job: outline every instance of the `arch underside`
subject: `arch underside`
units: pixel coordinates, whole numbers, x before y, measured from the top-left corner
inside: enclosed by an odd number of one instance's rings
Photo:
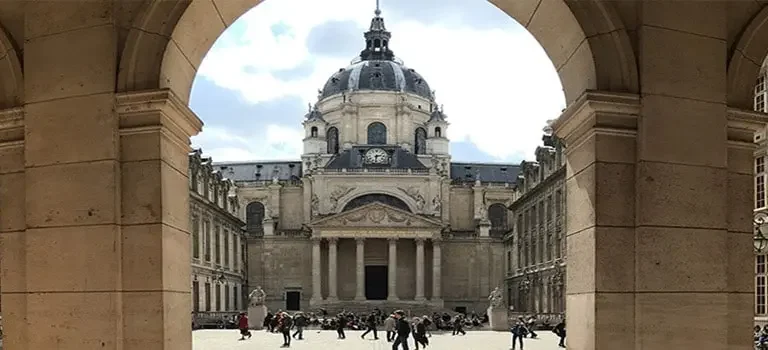
[[[568,103],[579,97],[584,91],[597,89],[607,91],[638,92],[637,65],[627,32],[618,16],[610,3],[594,1],[565,2],[561,0],[491,0],[490,2],[519,22],[537,39],[549,56],[560,77]],[[208,50],[227,27],[248,10],[259,4],[262,0],[218,0],[168,3],[167,1],[155,0],[149,2],[135,21],[122,54],[117,91],[123,91],[160,88],[168,88],[184,101],[188,101],[191,88],[198,68]]]

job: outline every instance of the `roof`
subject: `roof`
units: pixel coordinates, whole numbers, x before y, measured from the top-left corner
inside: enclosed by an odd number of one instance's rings
[[[413,69],[405,67],[400,62],[385,60],[368,60],[355,63],[346,68],[342,68],[330,77],[322,90],[320,99],[347,91],[387,91],[412,93],[430,100],[434,99],[431,89],[425,79]]]
[[[387,150],[391,155],[391,165],[387,168],[398,169],[427,169],[415,155],[405,150],[398,146],[371,146],[356,146],[350,149],[345,150],[330,160],[326,167],[330,169],[352,169],[363,168],[363,153],[369,149],[374,148],[381,148]]]
[[[225,162],[213,164],[214,169],[220,170],[223,177],[238,181],[270,180],[276,175],[279,180],[289,180],[302,178],[302,166],[301,161],[295,161],[265,161],[243,162]]]
[[[481,182],[508,183],[515,183],[520,170],[520,164],[490,163],[483,163],[451,162],[451,178],[455,181],[461,181],[474,182],[479,175]]]

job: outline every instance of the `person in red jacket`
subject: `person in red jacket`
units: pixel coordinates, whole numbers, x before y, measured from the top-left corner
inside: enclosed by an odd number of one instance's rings
[[[241,339],[238,340],[245,340],[246,335],[247,336],[249,340],[252,336],[251,332],[249,330],[248,318],[245,312],[241,312],[239,316],[238,321],[238,327],[240,331],[241,335]]]

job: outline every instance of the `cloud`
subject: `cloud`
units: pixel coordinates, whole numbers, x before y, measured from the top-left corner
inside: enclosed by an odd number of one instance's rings
[[[546,54],[534,38],[513,20],[489,3],[481,0],[423,0],[417,1],[393,0],[385,3],[384,16],[392,36],[391,47],[407,65],[422,74],[436,92],[439,104],[444,104],[450,126],[446,134],[454,143],[457,158],[466,149],[466,157],[490,158],[496,160],[515,160],[523,156],[530,159],[541,138],[541,131],[546,120],[556,118],[565,104],[559,78]],[[317,91],[338,68],[346,66],[362,50],[364,43],[362,33],[369,23],[372,13],[371,3],[353,0],[283,0],[265,2],[243,16],[217,41],[200,68],[197,80],[205,80],[198,95],[193,92],[192,105],[215,87],[218,95],[227,92],[238,97],[206,99],[211,108],[200,107],[198,113],[206,122],[205,136],[210,126],[226,129],[235,134],[247,132],[249,142],[263,144],[254,137],[269,138],[264,133],[272,124],[294,130],[270,129],[286,138],[297,131],[301,135],[301,118],[306,110],[306,103],[316,102]],[[277,157],[286,156],[291,149],[296,151],[290,158],[297,158],[301,150],[300,135],[296,141],[273,142],[253,150],[247,145],[244,149],[261,159],[265,150],[275,151]],[[256,125],[243,128],[243,119]],[[242,151],[233,152],[232,157],[245,155]],[[233,113],[239,117],[221,116]],[[225,121],[211,123],[209,119]]]
[[[348,59],[351,53],[361,50],[362,34],[366,30],[353,21],[347,20],[345,21],[331,21],[323,23],[312,28],[308,34],[306,40],[306,45],[309,54],[313,56],[318,55],[337,57]]]

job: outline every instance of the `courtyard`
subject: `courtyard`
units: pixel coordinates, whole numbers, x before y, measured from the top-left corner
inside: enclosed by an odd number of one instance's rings
[[[264,349],[279,348],[282,343],[282,334],[271,334],[264,331],[253,331],[253,337],[245,341],[239,341],[239,330],[201,330],[193,332],[193,350],[246,349]],[[373,340],[372,335],[368,334],[365,340],[360,338],[361,331],[346,331],[347,339],[343,340],[336,339],[336,331],[324,331],[310,330],[305,332],[305,340],[292,342],[291,349],[323,349],[350,350],[382,350],[391,349],[391,344],[384,341],[385,333],[379,332],[379,340]],[[470,331],[464,336],[453,336],[449,333],[434,334],[430,339],[428,349],[445,350],[488,350],[501,349],[505,350],[510,348],[510,333],[504,332],[482,331]],[[541,331],[537,340],[526,339],[525,345],[526,350],[540,350],[559,349],[556,336],[548,331]],[[414,349],[413,339],[409,338],[409,349]]]

